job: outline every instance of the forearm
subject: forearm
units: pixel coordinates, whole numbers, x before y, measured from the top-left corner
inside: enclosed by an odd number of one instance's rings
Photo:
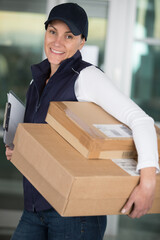
[[[155,167],[158,173],[159,169],[159,165],[158,162],[159,158],[158,157],[158,153],[157,138],[155,129],[154,124],[155,123],[148,119],[145,120],[145,119],[142,121],[134,127],[133,128],[133,137],[136,148],[137,149],[138,157],[137,171],[140,171],[140,169],[152,167]]]
[[[140,184],[141,186],[146,188],[146,191],[148,188],[148,190],[152,188],[155,188],[156,184],[156,168],[154,167],[146,167],[148,168],[144,168],[140,170]]]

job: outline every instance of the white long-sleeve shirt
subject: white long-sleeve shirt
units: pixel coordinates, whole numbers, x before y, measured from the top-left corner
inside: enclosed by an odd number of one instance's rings
[[[159,158],[158,155],[157,138],[153,119],[147,115],[144,111],[129,98],[121,93],[112,83],[109,79],[104,73],[94,66],[90,66],[82,70],[79,75],[75,83],[75,94],[78,101],[82,101],[93,102],[102,107],[106,111],[113,116],[123,123],[127,125],[132,131],[133,137],[138,154],[138,158],[137,171],[143,168],[148,167],[156,167],[159,172],[159,166],[158,162]]]

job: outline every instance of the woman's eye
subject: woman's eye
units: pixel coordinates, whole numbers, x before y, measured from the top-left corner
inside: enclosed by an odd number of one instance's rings
[[[66,38],[69,39],[73,39],[73,36],[71,35],[67,35]]]
[[[48,31],[49,33],[54,34],[57,32],[52,28],[49,28]]]
[[[52,34],[53,34],[57,33],[53,30],[50,30],[48,31]]]

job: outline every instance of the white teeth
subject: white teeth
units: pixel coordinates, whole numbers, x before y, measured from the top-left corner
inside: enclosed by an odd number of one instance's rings
[[[51,49],[51,51],[58,54],[62,54],[63,52],[58,51]]]

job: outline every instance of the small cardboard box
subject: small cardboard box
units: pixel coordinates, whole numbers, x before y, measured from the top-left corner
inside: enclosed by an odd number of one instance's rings
[[[93,103],[83,102],[51,102],[49,108],[48,113],[46,118],[46,122],[51,126],[86,158],[91,159],[122,158],[136,158],[137,154],[133,139],[131,130],[106,112],[102,108],[97,105]],[[159,146],[160,151],[160,129],[157,133]]]
[[[47,200],[62,216],[84,216],[95,215],[120,214],[120,211],[127,200],[130,194],[139,181],[139,176],[132,176],[116,164],[111,160],[89,160],[85,158],[77,151],[47,124],[19,124],[14,141],[15,147],[11,162],[17,167]],[[157,183],[156,196],[150,213],[160,213],[160,175],[157,175]]]

